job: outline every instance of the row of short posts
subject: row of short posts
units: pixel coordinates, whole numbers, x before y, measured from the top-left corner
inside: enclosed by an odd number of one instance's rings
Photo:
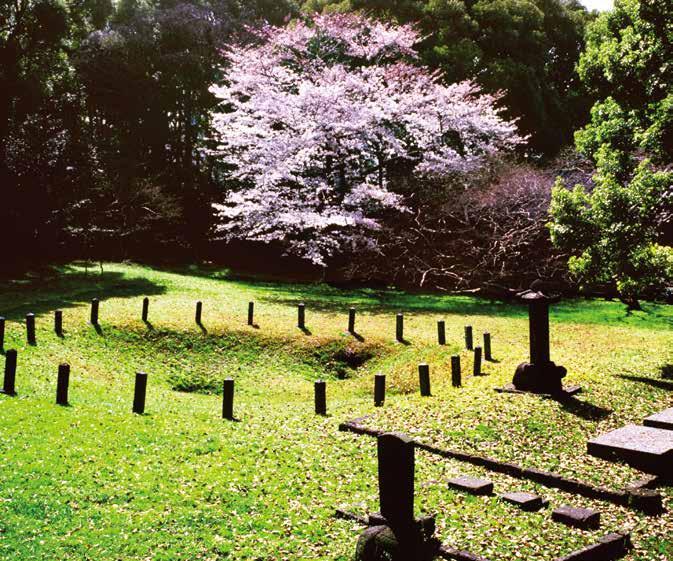
[[[12,349],[6,352],[5,359],[4,373],[2,390],[0,392],[9,396],[16,396],[16,390],[17,351]],[[68,396],[69,390],[70,373],[71,369],[68,363],[59,364],[57,377],[56,396],[56,404],[66,406],[69,404]],[[133,412],[143,414],[145,406],[145,398],[147,386],[147,374],[141,372],[136,374],[133,407]]]
[[[7,350],[5,357],[3,384],[1,393],[11,396],[16,396],[16,390],[17,350]],[[143,415],[145,408],[148,378],[148,374],[143,372],[137,372],[135,378],[134,394],[132,412]],[[60,364],[58,370],[56,397],[56,403],[60,405],[68,405],[68,397],[70,373],[70,366],[66,364]],[[222,419],[235,420],[233,412],[234,394],[234,379],[228,378],[223,381]],[[315,383],[315,414],[322,415],[327,415],[326,390],[326,382],[318,379]]]
[[[16,383],[17,353],[16,349],[6,351],[2,393],[12,396],[16,394]],[[144,414],[148,376],[145,372],[137,372],[135,379],[133,409],[133,413]],[[234,394],[234,379],[228,378],[223,381],[222,419],[234,420],[233,410]],[[61,405],[67,405],[70,368],[69,364],[61,364],[58,371],[57,390],[57,403]],[[315,414],[320,415],[327,415],[326,385],[325,380],[317,380],[314,384],[314,398]],[[428,364],[424,363],[418,366],[420,392],[421,396],[427,397],[431,396],[430,370]],[[385,403],[386,379],[384,374],[379,373],[374,376],[374,403],[378,408]],[[451,357],[452,383],[454,387],[461,387],[461,375],[460,358],[457,354]]]
[[[36,345],[35,314],[29,312],[26,316],[26,328],[27,342],[31,345]],[[99,326],[99,311],[100,301],[95,297],[91,302],[90,315],[90,323],[95,326]],[[404,334],[404,316],[401,312],[396,315],[396,341],[405,343]],[[63,336],[63,310],[54,310],[54,331],[59,336]],[[299,329],[306,330],[306,308],[304,303],[299,303],[297,311],[297,324]],[[491,349],[491,337],[489,333],[483,333],[484,341],[483,348],[484,359],[488,361],[492,360]],[[445,321],[441,320],[437,322],[437,338],[440,345],[446,345],[446,326]],[[474,350],[472,326],[465,326],[465,349]],[[351,307],[348,316],[348,333],[355,334],[355,327],[356,309]],[[195,324],[202,326],[203,302],[197,301],[195,312]],[[146,296],[143,300],[141,317],[143,322],[147,323],[149,316],[149,300]],[[248,306],[247,325],[254,326],[254,302],[249,302]],[[0,350],[4,349],[5,318],[0,316]]]

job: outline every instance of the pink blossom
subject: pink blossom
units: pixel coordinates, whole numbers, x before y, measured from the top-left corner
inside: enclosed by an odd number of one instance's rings
[[[290,251],[318,264],[347,246],[371,243],[371,231],[379,228],[384,212],[406,210],[405,200],[390,189],[389,165],[406,160],[419,178],[477,171],[489,158],[522,142],[514,123],[503,119],[495,107],[496,97],[481,94],[471,81],[444,86],[438,75],[418,65],[413,47],[421,38],[413,26],[395,26],[353,14],[321,15],[281,28],[266,26],[256,30],[257,43],[235,46],[226,54],[229,70],[227,83],[210,88],[222,103],[213,120],[219,141],[217,154],[233,168],[232,176],[242,186],[214,208],[220,219],[218,233],[224,237],[270,242],[276,240],[284,242]]]

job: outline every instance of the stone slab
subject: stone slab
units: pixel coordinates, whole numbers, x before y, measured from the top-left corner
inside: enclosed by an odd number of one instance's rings
[[[501,387],[496,387],[495,391],[499,393],[526,394],[531,394],[551,398],[564,398],[571,397],[582,392],[582,388],[580,385],[564,386],[560,392],[555,394],[535,393],[518,389],[511,383]]]
[[[541,497],[535,494],[526,492],[510,492],[500,495],[500,498],[505,501],[516,506],[522,510],[529,512],[534,512],[539,510],[549,503]]]
[[[670,408],[655,414],[648,417],[644,420],[644,425],[651,427],[664,429],[669,430],[673,430],[673,408]]]
[[[448,487],[450,488],[466,492],[470,494],[483,496],[484,495],[491,495],[493,492],[493,484],[490,480],[467,477],[459,477],[448,480]]]
[[[610,461],[621,461],[635,468],[650,474],[659,475],[668,479],[673,477],[673,431],[657,428],[634,425],[628,425],[624,427],[599,436],[589,441],[587,445],[588,454]]]
[[[600,513],[596,511],[589,509],[574,507],[566,505],[555,509],[552,513],[552,520],[574,527],[582,529],[597,529],[600,525]]]
[[[579,550],[561,558],[558,558],[554,561],[612,561],[620,558],[626,555],[631,547],[630,534],[612,533],[604,536],[596,543]]]

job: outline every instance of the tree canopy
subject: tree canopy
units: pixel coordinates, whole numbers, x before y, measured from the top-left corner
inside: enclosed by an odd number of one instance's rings
[[[405,209],[403,198],[391,189],[391,177],[404,171],[419,178],[440,177],[476,171],[491,157],[521,142],[514,124],[499,117],[493,96],[481,94],[470,81],[444,86],[430,70],[414,63],[419,35],[411,25],[397,26],[351,14],[321,15],[283,27],[265,26],[257,30],[254,44],[235,46],[228,53],[227,84],[212,88],[224,107],[213,121],[222,141],[217,151],[231,167],[239,185],[223,205],[216,206],[222,220],[220,231],[230,236],[259,241],[279,240],[292,251],[320,265],[337,250],[369,241],[369,230],[379,228],[377,216],[383,209]]]
[[[578,79],[575,67],[584,46],[584,29],[591,16],[577,0],[372,0],[306,0],[304,10],[348,11],[357,9],[402,23],[418,22],[424,39],[418,46],[422,61],[432,68],[441,70],[448,84],[472,78],[487,92],[505,92],[501,103],[508,118],[518,118],[522,132],[531,135],[529,146],[535,153],[554,155],[561,146],[571,141],[573,132],[585,122],[590,100]]]
[[[614,11],[602,15],[589,29],[587,50],[581,57],[579,68],[581,77],[600,99],[591,110],[591,122],[576,134],[577,148],[596,163],[597,171],[594,190],[577,187],[570,192],[561,185],[555,191],[551,209],[552,218],[551,231],[553,241],[572,254],[569,264],[572,272],[585,284],[595,283],[613,285],[632,306],[637,306],[636,297],[673,281],[673,251],[670,234],[673,205],[673,67],[673,13],[657,0],[617,0]]]

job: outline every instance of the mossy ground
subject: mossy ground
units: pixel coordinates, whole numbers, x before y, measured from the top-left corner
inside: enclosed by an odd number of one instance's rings
[[[495,393],[492,388],[509,382],[516,365],[526,359],[528,338],[525,308],[466,297],[445,297],[372,290],[343,291],[323,285],[293,285],[237,280],[225,272],[195,268],[167,271],[131,265],[109,264],[102,276],[70,266],[48,280],[29,278],[1,285],[0,314],[8,318],[6,347],[20,351],[16,398],[0,397],[0,558],[11,560],[242,560],[351,559],[360,528],[331,516],[337,507],[360,513],[377,509],[375,440],[336,431],[339,422],[368,414],[367,426],[404,432],[426,442],[553,471],[617,489],[641,477],[636,471],[587,456],[584,443],[591,437],[673,405],[673,381],[665,378],[673,363],[673,307],[650,304],[629,316],[618,302],[579,300],[558,304],[552,311],[552,358],[569,369],[569,382],[582,384],[585,391],[572,406],[536,397]],[[652,517],[488,472],[499,490],[536,490],[557,506],[566,503],[600,509],[604,526],[597,533],[572,530],[551,522],[549,510],[526,515],[492,498],[473,498],[448,490],[444,481],[455,474],[486,474],[479,468],[417,452],[417,512],[438,514],[438,534],[446,543],[493,559],[548,560],[593,542],[608,531],[631,529],[635,548],[628,560],[656,560],[673,556],[673,516]],[[484,363],[485,377],[471,377],[472,355],[463,350],[463,325],[473,324],[477,341],[485,330],[492,334],[494,362]],[[54,405],[57,365],[64,361],[72,365],[70,408]],[[146,415],[130,414],[134,372],[150,373]],[[235,423],[220,420],[220,384],[228,375],[236,378]],[[312,380],[328,379],[328,418],[313,415]],[[417,391],[417,363],[430,363],[433,398],[420,398]],[[373,408],[373,374],[385,372],[389,390],[384,408]],[[450,387],[450,355],[460,352],[465,375],[463,389]],[[26,346],[23,318],[30,310],[38,315],[38,345]],[[101,297],[100,333],[88,325],[88,299]],[[394,343],[395,313],[404,311],[407,345]],[[66,333],[61,339],[52,332],[52,311],[62,307]],[[358,308],[356,328],[361,341],[346,333],[348,306]],[[296,303],[307,305],[307,333],[296,329]],[[436,321],[446,320],[447,346],[436,344]],[[151,297],[149,326],[139,319],[144,295]],[[203,330],[194,324],[195,301],[204,302]],[[246,326],[248,300],[256,303],[256,327]],[[673,509],[673,489],[663,489],[666,506]]]

